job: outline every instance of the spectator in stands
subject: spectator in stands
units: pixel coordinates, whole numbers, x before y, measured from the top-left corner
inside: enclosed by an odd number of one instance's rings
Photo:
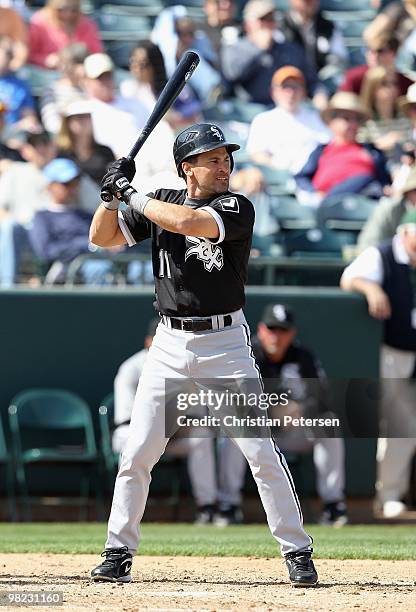
[[[309,95],[315,94],[317,90],[317,77],[315,71],[308,62],[303,48],[298,43],[278,42],[279,33],[276,28],[275,5],[271,0],[249,0],[244,8],[243,15],[246,35],[231,44],[225,44],[222,53],[222,66],[224,77],[233,89],[236,96],[248,101],[270,105],[272,101],[269,85],[273,75],[276,70],[286,65],[294,65],[304,74]]]
[[[240,34],[240,26],[236,18],[237,8],[235,0],[204,0],[203,8],[205,16],[204,22],[198,24],[199,29],[207,35],[218,58],[218,62],[220,62],[221,49],[224,44],[235,43]]]
[[[0,207],[8,210],[16,221],[26,227],[31,223],[34,214],[37,210],[48,207],[50,203],[47,187],[47,180],[42,170],[56,157],[56,147],[47,132],[29,133],[25,135],[25,140],[21,147],[21,155],[20,162],[9,163],[7,168],[0,177]],[[99,201],[99,188],[88,176],[82,175],[80,179],[80,187],[79,196],[82,209],[91,212],[95,210],[97,201]]]
[[[150,41],[145,40],[138,43],[132,51],[130,59],[130,66],[131,78],[123,80],[120,85],[120,94],[125,97],[138,100],[145,105],[150,115],[154,107],[155,103],[167,81],[164,59],[159,47]],[[170,124],[173,129],[184,127],[190,123],[197,123],[201,121],[201,104],[192,89],[186,85],[165,117],[166,121]]]
[[[117,158],[124,155],[137,136],[137,131],[145,125],[149,113],[145,106],[138,101],[127,99],[117,93],[114,77],[114,65],[109,55],[98,53],[87,57],[84,62],[84,75],[83,88],[90,102],[95,140],[99,143],[110,147]]]
[[[195,22],[190,17],[185,6],[176,5],[164,9],[156,19],[151,36],[152,42],[158,45],[163,56],[168,77],[172,74],[182,54],[188,50],[197,51],[200,57],[198,69],[193,75],[190,85],[200,100],[204,102],[217,95],[221,80],[218,68],[218,59],[209,39],[202,31],[198,29]]]
[[[346,48],[342,32],[335,24],[324,17],[320,8],[320,0],[289,0],[289,10],[284,13],[280,28],[285,37],[285,41],[298,43],[303,47],[308,58],[317,72],[326,67],[336,68],[341,71],[346,67],[348,60],[348,52]]]
[[[414,29],[416,18],[416,4],[415,0],[390,0],[380,7],[379,13],[377,15],[364,30],[363,37],[366,42],[382,34],[388,33],[397,37],[401,45],[405,41]]]
[[[416,139],[416,83],[409,87],[407,91],[405,96],[399,100],[399,103],[402,114],[403,113],[407,116],[411,124],[412,128],[411,138],[414,142]]]
[[[380,425],[383,437],[379,438],[377,453],[378,472],[376,485],[377,501],[385,518],[399,517],[406,509],[403,499],[409,484],[412,458],[416,449],[416,420],[414,394],[414,382],[410,381],[415,371],[416,355],[416,326],[414,292],[412,286],[411,272],[416,266],[416,210],[405,212],[394,238],[381,245],[367,247],[345,270],[341,279],[341,288],[348,291],[357,291],[366,297],[370,315],[384,322],[384,343],[381,349],[380,364],[380,376],[382,380],[380,410],[381,414]]]
[[[87,47],[82,43],[74,43],[59,51],[58,56],[58,70],[62,75],[45,88],[40,97],[39,105],[42,122],[46,130],[52,134],[56,134],[60,131],[63,111],[70,103],[80,99],[84,94],[82,87],[84,76],[84,72],[83,63],[89,53]]]
[[[263,380],[266,393],[278,393],[291,388],[290,410],[292,415],[312,415],[323,414],[327,409],[327,387],[326,376],[318,359],[297,341],[294,314],[285,304],[269,304],[265,309],[257,328],[257,334],[252,337],[253,352]],[[344,494],[345,478],[344,455],[344,443],[342,438],[324,437],[315,437],[308,432],[298,430],[297,432],[282,428],[276,432],[276,440],[279,447],[283,452],[304,452],[313,447],[313,455],[317,478],[317,487],[323,506],[320,523],[338,527],[347,523],[347,515]],[[241,499],[240,493],[243,483],[246,462],[239,448],[228,437],[220,447],[219,462],[219,516],[216,520],[217,524],[228,524],[238,522]],[[279,416],[271,413],[270,416]]]
[[[47,187],[50,197],[50,204],[47,208],[36,212],[29,232],[31,243],[36,254],[45,265],[49,266],[45,279],[46,284],[64,283],[69,264],[79,255],[87,254],[96,249],[89,243],[89,229],[93,214],[82,209],[79,197],[81,170],[72,160],[61,158],[56,158],[47,165],[43,170],[47,183]],[[84,280],[88,283],[102,282],[102,278],[109,270],[110,264],[106,261],[97,261],[86,262],[82,270]]]
[[[217,490],[213,441],[212,437],[202,437],[203,429],[199,426],[198,431],[199,436],[195,438],[187,437],[179,437],[180,433],[169,441],[165,452],[169,456],[188,456],[188,469],[193,493],[197,507],[196,524],[205,524],[211,522],[215,509]],[[144,348],[123,362],[119,368],[114,381],[114,423],[116,427],[113,433],[112,443],[114,452],[121,452],[125,447],[128,437],[130,420],[137,389],[149,349],[156,333],[159,319],[154,319],[150,322],[144,342]]]
[[[35,108],[35,102],[28,85],[25,81],[17,77],[11,69],[11,64],[13,56],[13,44],[11,39],[3,36],[0,40],[0,99],[6,107],[5,122],[10,132],[20,129],[35,129],[39,124]]]
[[[84,173],[90,177],[98,186],[101,182],[103,171],[114,159],[113,151],[108,147],[97,143],[94,138],[91,116],[91,109],[88,101],[80,101],[72,103],[65,109],[60,131],[55,141],[58,149],[58,156],[71,158]]]
[[[401,219],[407,210],[416,209],[416,167],[413,166],[404,185],[398,195],[388,198],[383,198],[375,208],[371,215],[363,227],[358,238],[358,244],[359,250],[372,246],[376,246],[392,239],[395,234]]]
[[[326,196],[348,193],[362,193],[369,196],[378,197],[382,195],[384,187],[390,184],[391,180],[386,165],[385,155],[371,144],[361,144],[357,142],[358,130],[367,117],[366,111],[357,95],[347,92],[338,92],[331,99],[327,109],[323,114],[323,118],[327,122],[332,133],[332,140],[326,145],[319,145],[311,154],[305,166],[294,176],[299,190],[298,197],[306,205],[317,206]]]
[[[17,71],[26,63],[28,55],[27,34],[27,29],[23,20],[17,12],[11,8],[0,6],[0,39],[4,37],[11,39],[13,44],[12,51],[12,57],[10,63],[10,71]]]
[[[116,158],[126,155],[137,138],[139,130],[143,128],[149,115],[149,109],[137,99],[129,98],[117,94],[113,74],[114,66],[110,57],[105,54],[93,54],[86,58],[84,65],[85,74],[84,87],[90,101],[94,138],[99,144],[108,146],[113,152]],[[168,171],[177,176],[171,153],[174,138],[173,133],[167,122],[161,121],[146,142],[136,162],[136,180],[140,181],[140,188],[144,188],[143,183],[158,172]]]
[[[103,48],[97,27],[93,21],[82,13],[80,6],[80,0],[48,0],[45,7],[34,13],[30,23],[29,32],[29,62],[48,69],[57,69],[59,64],[59,51],[65,47],[77,42],[84,43],[90,53],[102,52]]]
[[[399,104],[399,91],[397,73],[393,70],[388,70],[380,65],[368,70],[364,76],[361,88],[360,98],[370,117],[360,131],[358,137],[360,141],[373,143],[378,148],[383,151],[390,157],[396,156],[400,149],[399,145],[405,141],[411,139],[411,128],[409,120],[401,115]]]
[[[414,72],[416,68],[416,36],[415,32],[416,20],[416,0],[405,0],[404,4],[404,8],[407,14],[407,18],[405,18],[398,24],[401,26],[402,42],[397,59],[398,64],[404,72]],[[408,29],[406,30],[406,25]]]
[[[7,109],[6,105],[0,100],[0,176],[4,172],[8,165],[10,161],[22,161],[22,158],[18,150],[12,148],[8,146],[4,140],[4,128],[6,123],[5,118],[6,113]]]
[[[368,41],[368,47],[366,56],[367,64],[356,66],[351,68],[346,71],[344,79],[339,88],[340,91],[352,92],[356,94],[360,94],[364,76],[369,69],[378,66],[382,66],[388,71],[392,71],[396,72],[398,90],[400,95],[405,95],[409,87],[413,81],[406,76],[396,70],[395,66],[399,42],[392,34],[386,33],[380,33],[380,35],[374,37]]]
[[[330,132],[322,121],[318,112],[313,108],[304,104],[306,93],[306,85],[303,73],[297,68],[293,66],[284,66],[274,73],[271,83],[271,96],[275,105],[274,109],[256,115],[250,127],[246,148],[252,160],[256,163],[266,165],[281,170],[286,170],[295,173],[303,167],[309,156],[318,144],[325,143],[330,139]]]

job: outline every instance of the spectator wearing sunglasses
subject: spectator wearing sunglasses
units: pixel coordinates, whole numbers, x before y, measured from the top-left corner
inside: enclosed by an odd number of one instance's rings
[[[364,76],[370,68],[380,66],[384,67],[388,72],[393,71],[396,76],[399,95],[405,95],[409,86],[414,82],[401,73],[396,70],[395,66],[399,45],[399,41],[395,36],[388,32],[383,32],[368,40],[368,48],[366,54],[366,64],[355,66],[346,71],[344,79],[339,88],[339,91],[352,92],[359,95],[361,92]]]
[[[318,206],[323,199],[328,196],[346,193],[360,193],[373,197],[380,197],[383,193],[383,189],[392,182],[386,166],[386,160],[383,153],[370,143],[362,144],[357,141],[357,135],[360,128],[368,116],[358,96],[349,92],[338,92],[331,99],[326,110],[322,114],[323,120],[327,123],[332,134],[332,138],[328,144],[318,146],[311,154],[304,167],[295,176],[300,201],[307,205]]]

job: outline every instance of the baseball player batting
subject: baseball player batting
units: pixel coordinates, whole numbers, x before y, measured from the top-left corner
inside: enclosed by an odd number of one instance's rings
[[[254,380],[260,393],[263,386],[250,345],[250,332],[242,310],[245,302],[244,290],[255,215],[253,205],[246,197],[229,191],[230,174],[233,168],[233,152],[240,148],[237,144],[229,143],[218,126],[205,123],[193,125],[180,133],[175,140],[173,154],[178,173],[186,182],[186,190],[161,189],[146,195],[135,190],[130,185],[135,173],[134,161],[123,158],[111,164],[102,181],[102,188],[114,195],[112,202],[101,202],[92,221],[90,237],[94,244],[105,247],[137,243],[151,237],[157,309],[161,318],[140,379],[132,415],[128,440],[120,462],[108,525],[108,536],[102,556],[106,559],[91,572],[92,580],[130,583],[132,560],[139,543],[139,525],[145,509],[152,469],[163,453],[168,441],[165,428],[165,379],[181,380],[189,386],[196,379],[215,379]],[[271,436],[234,438],[248,462],[257,486],[272,535],[278,542],[289,572],[289,579],[294,586],[314,586],[318,578],[312,559],[312,540],[303,529],[301,509],[286,461]],[[128,208],[119,211],[120,200],[124,200]]]

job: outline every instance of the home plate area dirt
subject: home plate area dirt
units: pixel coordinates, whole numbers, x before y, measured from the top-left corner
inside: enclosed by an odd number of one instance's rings
[[[320,577],[320,585],[314,588],[293,588],[288,583],[286,567],[280,559],[239,558],[161,557],[136,557],[133,568],[133,583],[124,585],[108,583],[92,583],[89,578],[89,572],[100,560],[99,555],[21,554],[0,554],[0,597],[6,591],[32,592],[37,591],[63,592],[63,608],[73,610],[119,611],[148,610],[181,610],[240,611],[252,610],[341,611],[360,609],[364,611],[393,610],[416,611],[416,561],[346,560],[317,560],[316,564]],[[39,609],[50,610],[54,608],[35,606]]]

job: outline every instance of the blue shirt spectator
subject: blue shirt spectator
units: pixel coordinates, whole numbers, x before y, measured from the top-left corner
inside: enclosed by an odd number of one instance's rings
[[[10,67],[13,57],[13,45],[12,40],[6,37],[0,39],[0,100],[6,107],[5,121],[7,126],[15,124],[24,118],[30,116],[35,124],[38,123],[35,110],[35,102],[28,85],[25,81],[19,78],[12,72]]]

